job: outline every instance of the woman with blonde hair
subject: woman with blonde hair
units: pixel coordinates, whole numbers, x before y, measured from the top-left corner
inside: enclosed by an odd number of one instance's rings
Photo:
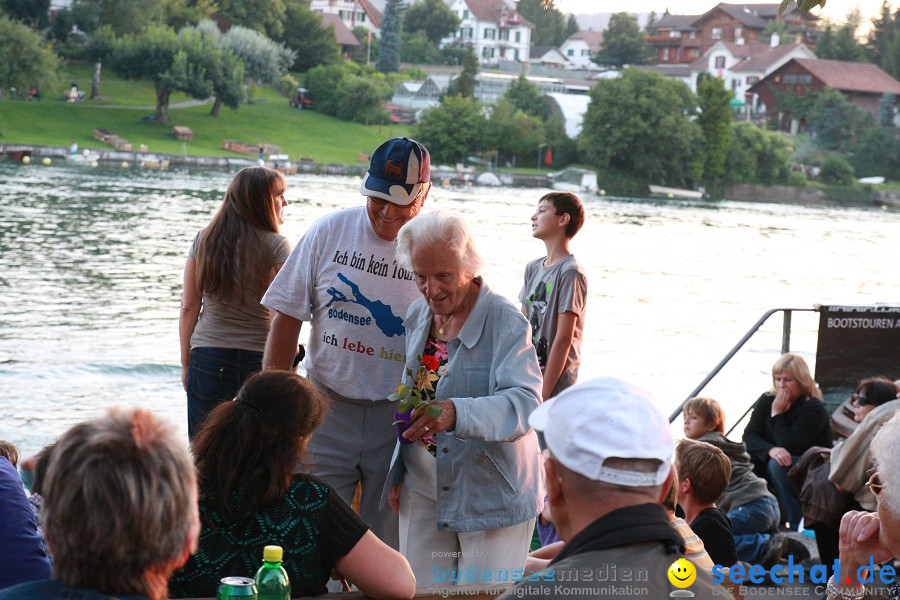
[[[247,167],[238,172],[227,189],[221,206],[208,225],[195,236],[184,268],[184,288],[179,324],[183,387],[187,391],[189,436],[193,437],[209,411],[221,402],[232,398],[248,376],[261,369],[263,352],[271,321],[271,314],[259,301],[290,252],[290,243],[279,232],[284,219],[286,180],[280,172],[264,167]]]
[[[743,440],[752,459],[756,473],[767,480],[774,488],[782,504],[782,515],[792,529],[797,530],[802,517],[802,508],[799,498],[799,492],[786,474],[801,455],[812,446],[830,447],[832,443],[829,416],[821,399],[821,394],[804,359],[797,354],[787,353],[778,359],[772,367],[773,388],[762,394],[756,402],[749,422],[743,434]]]

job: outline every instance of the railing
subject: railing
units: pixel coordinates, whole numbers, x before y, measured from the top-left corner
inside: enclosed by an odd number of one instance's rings
[[[784,354],[790,351],[791,322],[793,312],[818,312],[818,308],[803,309],[797,308],[778,308],[768,310],[745,334],[741,339],[709,373],[704,379],[681,403],[668,419],[671,424],[681,413],[685,404],[692,398],[697,396],[706,386],[722,369],[773,314],[783,312],[782,338],[781,353]],[[742,421],[748,412],[752,409],[752,405],[734,424],[728,434]]]

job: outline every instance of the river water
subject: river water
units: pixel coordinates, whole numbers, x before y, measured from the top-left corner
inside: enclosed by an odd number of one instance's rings
[[[177,324],[184,261],[191,239],[216,210],[233,172],[201,170],[146,171],[108,167],[97,168],[0,163],[0,437],[15,443],[27,454],[41,448],[70,426],[115,404],[148,406],[177,424],[186,435],[184,394],[180,382]],[[589,293],[581,378],[610,374],[629,378],[647,385],[667,412],[673,410],[766,310],[773,307],[811,308],[815,304],[861,304],[900,301],[900,280],[893,271],[900,232],[900,213],[873,208],[808,207],[758,203],[670,201],[585,197],[587,220],[572,247],[588,273]],[[530,236],[530,216],[543,189],[434,188],[426,206],[458,212],[468,218],[487,263],[483,276],[493,289],[516,301],[526,262],[543,254],[543,244]],[[705,391],[723,402],[730,419],[735,419],[770,383],[769,372],[781,345],[781,319],[775,316]],[[294,244],[315,219],[337,209],[361,204],[357,179],[296,174],[288,178],[285,234]],[[814,361],[817,314],[797,313],[791,348]]]

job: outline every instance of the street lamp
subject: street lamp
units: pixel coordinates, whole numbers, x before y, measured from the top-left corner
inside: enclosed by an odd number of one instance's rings
[[[549,146],[549,144],[547,143],[543,143],[541,144],[540,144],[538,149],[537,164],[537,169],[540,170],[541,166],[541,155],[542,151],[544,148]]]

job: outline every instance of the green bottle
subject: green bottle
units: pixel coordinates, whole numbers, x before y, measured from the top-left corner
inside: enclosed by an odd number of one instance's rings
[[[263,556],[263,564],[256,573],[255,578],[258,600],[291,600],[291,589],[288,576],[282,565],[283,550],[280,546],[270,545],[264,547]]]

